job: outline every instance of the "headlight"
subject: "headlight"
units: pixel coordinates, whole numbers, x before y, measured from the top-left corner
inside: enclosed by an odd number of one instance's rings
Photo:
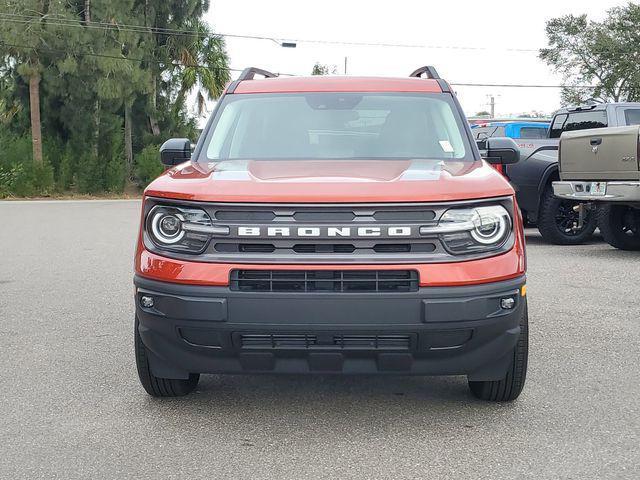
[[[493,205],[471,208],[459,208],[447,210],[440,219],[436,227],[422,227],[420,231],[422,235],[433,234],[438,234],[447,250],[451,253],[456,254],[479,253],[498,249],[504,245],[511,235],[512,229],[511,215],[502,205]]]
[[[152,208],[148,214],[145,225],[147,234],[155,246],[161,249],[189,253],[201,253],[213,235],[229,235],[229,227],[214,226],[207,212],[198,208],[159,205]]]

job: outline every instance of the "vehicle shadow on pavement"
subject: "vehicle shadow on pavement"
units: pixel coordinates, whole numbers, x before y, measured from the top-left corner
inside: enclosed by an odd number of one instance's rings
[[[398,409],[398,415],[406,414],[405,408],[424,416],[426,406],[435,411],[451,411],[452,406],[459,405],[461,409],[467,409],[471,405],[489,407],[495,404],[477,400],[469,391],[465,377],[380,376],[373,375],[351,376],[315,375],[225,375],[203,375],[196,392],[186,397],[170,401],[171,409],[180,408],[200,410],[204,406],[215,406],[216,411],[229,415],[241,415],[250,412],[263,414],[307,411],[310,415],[321,411],[325,414],[332,412],[339,416],[354,407],[366,405],[367,412]],[[166,404],[166,399],[158,402],[157,407]]]

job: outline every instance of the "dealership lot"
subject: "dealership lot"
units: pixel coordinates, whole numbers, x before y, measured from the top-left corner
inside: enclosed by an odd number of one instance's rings
[[[584,246],[560,247],[544,244],[536,230],[528,230],[531,343],[529,376],[523,395],[514,404],[491,404],[473,399],[463,378],[374,377],[204,376],[196,394],[175,401],[148,398],[138,383],[132,352],[132,258],[140,207],[138,201],[0,202],[0,307],[1,417],[0,478],[122,478],[126,476],[174,478],[338,478],[638,478],[640,474],[640,369],[640,304],[638,300],[640,253],[619,251],[598,240]]]

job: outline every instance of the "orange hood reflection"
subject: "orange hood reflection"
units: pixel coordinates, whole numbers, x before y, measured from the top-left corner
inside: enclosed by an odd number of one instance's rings
[[[514,194],[512,188],[502,176],[484,162],[424,160],[230,160],[210,163],[187,162],[169,170],[149,185],[145,193],[150,196],[210,202],[301,203],[421,202],[458,200],[493,197]]]

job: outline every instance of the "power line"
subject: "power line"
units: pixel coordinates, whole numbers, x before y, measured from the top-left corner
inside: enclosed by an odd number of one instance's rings
[[[212,67],[200,64],[188,64],[177,62],[164,62],[159,60],[135,58],[114,55],[102,54],[91,52],[72,52],[65,50],[38,47],[0,42],[0,46],[4,46],[21,49],[63,54],[75,56],[86,56],[138,62],[144,62],[153,63],[161,65],[172,65],[178,67],[206,68],[212,70],[220,70],[232,72],[240,72],[244,69],[217,67]],[[593,89],[598,87],[590,85],[561,85],[533,84],[508,84],[486,83],[465,83],[451,82],[450,86],[469,87],[485,87],[508,88],[578,88]],[[279,72],[278,76],[297,76],[296,74]]]
[[[594,89],[598,86],[588,85],[559,85],[537,84],[507,84],[485,83],[449,83],[453,86],[474,87],[485,87],[508,88],[577,88]]]
[[[89,28],[107,30],[125,31],[137,33],[151,33],[180,36],[191,36],[217,38],[221,37],[232,38],[275,41],[284,40],[268,36],[248,35],[225,33],[207,33],[188,30],[174,29],[128,24],[118,24],[103,22],[80,22],[76,20],[62,17],[44,16],[31,16],[0,12],[0,21],[22,24],[45,21],[47,25],[78,28]],[[488,51],[495,50],[530,53],[538,53],[538,49],[514,48],[503,48],[472,46],[435,45],[371,42],[338,41],[315,39],[306,39],[286,38],[290,42],[317,44],[347,46],[384,47],[458,50],[477,51]]]
[[[57,26],[79,28],[85,29],[88,28],[106,30],[113,30],[121,32],[147,33],[154,33],[170,35],[178,35],[202,37],[219,37],[223,35],[187,30],[181,30],[139,25],[119,24],[104,22],[88,22],[60,17],[34,16],[0,13],[0,21],[19,24],[29,24],[45,20],[47,26]],[[251,38],[269,40],[272,38],[266,37],[256,37]]]
[[[91,52],[71,52],[64,50],[38,47],[0,42],[0,46],[4,46],[26,50],[33,50],[41,52],[65,54],[75,56],[87,56],[135,62],[143,62],[154,63],[162,65],[172,65],[178,67],[206,68],[210,70],[219,70],[233,72],[241,72],[242,69],[229,68],[225,67],[214,67],[198,64],[186,64],[178,62],[166,62],[150,59],[144,59],[113,55],[95,53]],[[281,75],[291,75],[282,73]]]
[[[0,46],[4,45],[9,47],[29,50],[33,50],[52,53],[68,54],[80,56],[87,56],[129,61],[138,62],[146,62],[160,64],[165,64],[182,67],[206,68],[212,70],[220,70],[232,72],[241,72],[243,69],[219,67],[211,67],[200,64],[187,64],[176,62],[164,62],[157,60],[150,60],[89,52],[70,52],[65,50],[37,47],[0,42]],[[583,88],[592,89],[598,87],[590,85],[556,85],[534,84],[507,84],[485,83],[461,83],[451,82],[450,86],[475,87],[490,87],[513,88]],[[279,76],[296,76],[296,74],[286,73],[278,73]]]

